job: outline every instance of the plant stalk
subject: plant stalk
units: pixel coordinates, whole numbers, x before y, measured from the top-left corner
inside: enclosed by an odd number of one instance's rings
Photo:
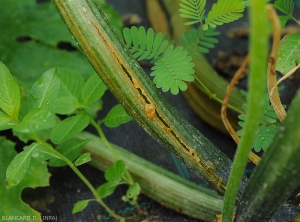
[[[192,217],[208,221],[214,220],[216,214],[220,214],[222,208],[223,200],[218,196],[216,192],[210,189],[199,186],[174,174],[131,153],[130,152],[115,145],[111,144],[122,160],[126,161],[126,167],[133,177],[135,181],[139,183],[142,191],[145,195],[158,202],[163,206]],[[83,139],[88,139],[90,142],[86,144],[83,152],[90,152],[92,160],[89,164],[102,171],[104,171],[113,163],[113,156],[103,141],[97,137],[87,132],[82,132],[76,137]]]
[[[233,211],[237,196],[238,189],[240,185],[240,180],[242,179],[244,172],[252,146],[262,115],[266,85],[267,60],[268,52],[267,16],[266,13],[265,1],[257,0],[250,0],[250,7],[249,21],[250,25],[250,55],[251,53],[249,68],[249,95],[247,104],[248,106],[248,112],[246,117],[244,130],[235,155],[233,166],[230,176],[225,195],[224,204],[222,215],[222,222],[232,222]]]
[[[273,28],[273,43],[269,58],[268,71],[268,89],[270,100],[271,103],[277,115],[281,122],[283,121],[286,115],[286,112],[281,102],[281,101],[277,86],[276,65],[278,54],[280,44],[281,32],[281,26],[280,21],[274,8],[270,5],[268,5],[267,8],[268,16],[270,21],[271,21]]]

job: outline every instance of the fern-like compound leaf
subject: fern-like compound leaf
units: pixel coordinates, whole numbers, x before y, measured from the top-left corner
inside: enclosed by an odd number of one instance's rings
[[[208,29],[209,26],[213,28],[217,27],[216,26],[231,22],[236,20],[243,16],[242,12],[244,11],[245,7],[244,3],[240,0],[229,0],[231,1],[225,0],[218,0],[218,2],[214,4],[213,5],[211,11],[210,10],[207,17],[205,20],[204,30]]]
[[[180,8],[179,11],[181,12],[180,16],[182,17],[191,19],[191,21],[185,23],[185,25],[191,25],[197,23],[201,23],[204,18],[205,9],[204,8],[206,4],[206,0],[181,0]]]
[[[191,61],[192,59],[184,49],[180,46],[176,48],[171,44],[166,50],[162,58],[158,60],[154,63],[155,67],[152,67],[153,72],[149,75],[154,76],[153,81],[157,88],[162,88],[162,91],[165,92],[170,90],[173,95],[179,94],[179,89],[183,91],[187,89],[187,84],[184,82],[190,82],[194,80],[193,74],[195,69],[193,69],[194,65]]]
[[[139,29],[134,26],[130,28],[132,29],[126,28],[123,29],[123,32],[125,43],[130,50],[130,51],[135,59],[141,60],[148,59],[148,60],[155,59],[162,54],[163,51],[167,48],[168,44],[168,40],[164,40],[162,33],[155,34],[152,28],[148,29],[147,33],[144,27],[140,27]]]
[[[269,103],[269,98],[266,96],[264,107],[263,115],[259,126],[253,143],[253,147],[254,151],[259,152],[262,150],[266,150],[269,145],[271,142],[277,130],[277,123],[278,117],[274,110],[274,109]],[[247,113],[247,105],[245,104],[244,103],[243,108],[246,114],[239,115],[239,120],[240,118],[239,124],[242,128],[241,130],[237,131],[238,136],[241,136],[243,132],[243,128],[245,124],[244,120],[245,121]]]
[[[191,62],[192,58],[188,56],[188,52],[184,50],[181,46],[175,48],[173,44],[169,44],[168,40],[166,40],[161,33],[155,34],[152,28],[151,28],[146,32],[143,27],[138,28],[132,27],[131,29],[127,28],[124,29],[123,32],[125,43],[133,55],[133,57],[139,60],[145,59],[154,61],[154,65],[152,68],[153,72],[149,75],[154,76],[153,81],[157,88],[161,88],[165,92],[170,90],[173,95],[179,94],[179,90],[186,90],[187,86],[186,82],[190,82],[194,80],[193,74],[194,72],[194,64]]]
[[[184,47],[192,56],[199,57],[201,56],[201,53],[207,53],[211,50],[210,49],[214,48],[216,43],[218,43],[218,39],[216,38],[220,33],[209,27],[207,30],[203,30],[201,27],[198,29],[192,28],[184,33],[184,37],[179,39],[181,43]]]

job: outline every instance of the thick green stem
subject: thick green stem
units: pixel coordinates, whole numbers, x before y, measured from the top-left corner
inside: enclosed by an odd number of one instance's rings
[[[57,8],[68,27],[86,56],[102,79],[115,96],[125,108],[130,115],[153,137],[163,145],[172,153],[185,163],[200,176],[204,178],[221,193],[224,193],[226,184],[231,166],[231,161],[221,152],[206,138],[187,122],[169,103],[157,90],[149,78],[130,54],[101,9],[96,0],[53,0]],[[155,116],[149,117],[147,110],[149,106],[155,110]],[[241,187],[240,194],[242,191],[246,180],[244,180]]]
[[[180,177],[131,153],[130,152],[115,145],[111,144],[122,160],[124,160],[129,171],[132,175],[135,181],[139,183],[144,194],[158,202],[164,206],[176,211],[190,216],[212,222],[216,214],[220,214],[222,208],[223,200],[219,197],[215,191],[202,187]],[[97,137],[87,132],[82,132],[76,137],[83,139],[87,139],[91,141],[84,147],[84,152],[90,152],[92,160],[90,164],[98,169],[104,171],[113,163],[113,156],[107,148],[105,143]]]
[[[242,136],[235,156],[232,170],[230,176],[225,195],[222,217],[223,222],[232,222],[232,216],[238,190],[248,159],[249,154],[251,150],[253,142],[262,114],[266,84],[267,59],[268,47],[267,20],[265,4],[265,1],[257,0],[252,0],[250,3],[250,19],[249,17],[251,33],[250,34],[250,60],[249,71],[250,69],[249,78],[249,88],[248,111],[245,123],[244,131]]]

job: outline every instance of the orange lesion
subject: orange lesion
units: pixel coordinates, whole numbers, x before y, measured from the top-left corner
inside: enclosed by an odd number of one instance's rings
[[[156,110],[154,105],[150,104],[145,104],[145,111],[146,117],[150,120],[156,117]]]

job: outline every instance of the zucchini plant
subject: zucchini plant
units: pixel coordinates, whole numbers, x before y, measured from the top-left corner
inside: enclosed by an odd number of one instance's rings
[[[273,5],[267,5],[265,1],[249,0],[249,9],[250,39],[249,86],[246,106],[246,114],[241,117],[244,121],[235,157],[233,162],[189,123],[171,106],[157,89],[161,87],[164,92],[170,90],[174,95],[187,89],[187,82],[195,81],[197,86],[220,104],[226,92],[227,85],[220,90],[212,91],[211,78],[203,78],[196,75],[198,69],[196,61],[203,59],[203,55],[217,43],[215,27],[236,20],[241,17],[246,5],[242,0],[218,0],[205,18],[205,0],[183,0],[177,4],[177,13],[188,19],[186,25],[200,24],[199,28],[184,32],[181,41],[175,36],[182,46],[177,46],[151,29],[137,28],[123,29],[125,43],[102,10],[102,6],[98,0],[53,0],[55,6],[85,55],[103,81],[94,74],[85,84],[73,102],[65,92],[58,92],[58,80],[53,73],[50,83],[46,75],[34,84],[30,93],[29,106],[33,109],[25,114],[21,122],[19,118],[20,102],[18,93],[19,89],[6,68],[2,66],[2,81],[6,87],[1,88],[1,122],[3,129],[12,128],[17,132],[28,133],[36,141],[15,157],[7,170],[7,187],[14,186],[24,177],[32,157],[39,155],[42,151],[52,157],[62,159],[72,168],[91,190],[98,202],[112,215],[118,219],[125,220],[103,205],[101,198],[111,193],[118,184],[127,181],[130,185],[128,197],[134,205],[139,188],[125,169],[123,160],[118,162],[107,170],[105,185],[95,190],[74,165],[89,161],[88,154],[83,154],[72,164],[79,154],[70,161],[59,151],[59,146],[86,127],[89,122],[95,126],[106,146],[110,147],[99,126],[102,122],[107,125],[113,116],[112,126],[117,125],[114,117],[120,114],[122,123],[130,119],[124,111],[122,107],[151,135],[197,174],[209,182],[220,195],[225,195],[223,200],[205,189],[200,191],[200,196],[208,199],[199,205],[199,213],[196,217],[210,221],[218,214],[222,214],[222,221],[232,221],[235,212],[235,221],[267,221],[286,200],[298,184],[300,178],[296,163],[299,161],[297,137],[300,123],[298,118],[300,94],[296,96],[286,115],[277,90],[277,81],[274,74],[276,69],[288,76],[296,70],[299,58],[294,52],[298,51],[299,36],[287,36],[282,42],[282,46],[277,63],[280,22],[284,24],[288,19],[292,19],[293,4],[291,0],[277,0]],[[117,107],[113,114],[98,123],[89,118],[93,107],[88,107],[103,94],[102,81],[111,91],[122,105]],[[253,145],[257,151],[260,147],[266,150],[252,177],[248,180],[243,174]],[[152,69],[153,83],[137,63],[136,59],[150,59],[154,64]],[[266,105],[265,94],[267,83],[267,76],[270,101],[281,122],[277,127],[269,126],[276,118]],[[49,135],[53,144],[59,144],[57,150],[51,148],[51,144],[44,142],[40,135],[35,134],[37,127],[44,130],[53,128]],[[235,88],[236,101],[229,103],[229,107],[238,112],[243,113],[239,99],[244,99],[241,93]],[[268,19],[273,27],[274,44],[268,59]],[[73,115],[57,124],[53,113]],[[82,210],[92,199],[82,201],[75,205],[74,212]],[[266,143],[255,138],[258,131],[270,137]],[[287,15],[279,20],[275,12],[274,7]],[[16,175],[14,169],[21,160],[24,165]],[[44,91],[40,91],[46,84],[51,93],[44,97]],[[112,151],[113,157],[117,159],[122,151]],[[77,140],[91,138],[81,133]],[[286,57],[292,61],[288,65],[282,61]],[[63,101],[69,103],[68,107],[59,106]],[[47,120],[36,124],[37,117]],[[191,215],[195,216],[198,209],[193,209]],[[291,47],[285,55],[286,44]],[[55,165],[55,160],[50,159],[49,163]],[[128,171],[136,169],[132,165]],[[192,200],[187,209],[193,205]],[[193,186],[192,192],[197,193]],[[56,102],[56,97],[62,101]],[[95,93],[90,92],[91,87]]]

